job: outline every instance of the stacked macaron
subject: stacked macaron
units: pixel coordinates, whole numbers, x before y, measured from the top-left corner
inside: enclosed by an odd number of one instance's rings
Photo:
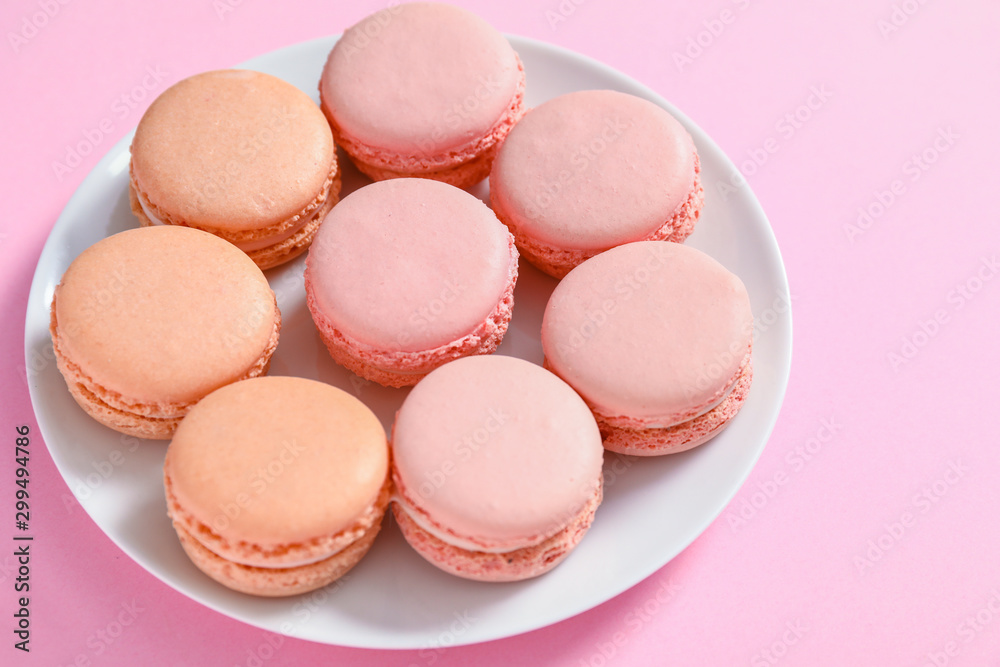
[[[189,77],[164,92],[143,115],[132,144],[128,197],[141,227],[103,239],[74,259],[52,297],[51,330],[58,365],[76,402],[100,423],[125,433],[171,441],[163,464],[166,507],[182,547],[196,567],[228,588],[260,596],[294,595],[326,585],[353,567],[372,546],[389,505],[406,541],[428,562],[453,575],[483,581],[513,581],[541,575],[566,559],[588,531],[603,497],[603,451],[645,456],[681,452],[711,440],[736,416],[750,391],[752,324],[749,296],[740,279],[704,253],[684,245],[705,204],[698,154],[690,134],[667,111],[646,100],[612,90],[563,94],[526,113],[524,69],[503,35],[466,10],[435,3],[412,3],[383,9],[347,30],[328,56],[319,84],[320,105],[282,79],[249,70],[220,70]],[[390,442],[376,416],[359,400],[332,386],[299,377],[264,377],[277,346],[282,317],[263,271],[306,253],[303,289],[316,332],[335,361],[363,378],[391,387],[414,387],[400,404]],[[560,282],[551,295],[540,328],[544,365],[493,354],[510,326],[520,255]],[[338,144],[372,182],[339,200]],[[490,206],[463,190],[489,176]]]
[[[682,241],[690,235],[703,207],[704,195],[700,180],[700,162],[690,134],[668,112],[646,100],[617,91],[591,90],[559,96],[530,111],[510,134],[500,150],[490,176],[490,200],[497,215],[513,232],[520,250],[539,269],[559,279],[587,258],[619,245],[640,240]]]
[[[385,432],[375,415],[356,398],[339,389],[316,381],[291,377],[265,377],[236,383],[218,390],[199,402],[183,421],[168,448],[164,468],[164,481],[169,513],[183,547],[196,566],[217,581],[236,590],[264,596],[287,596],[309,591],[331,583],[352,568],[371,547],[389,500],[388,451]]]
[[[601,428],[607,450],[642,456],[674,453],[693,448],[718,434],[740,409],[746,398],[752,378],[751,351],[753,324],[748,293],[740,279],[703,252],[680,244],[647,241],[627,244],[598,255],[573,269],[555,288],[545,310],[541,334],[546,366],[575,388],[590,406]]]
[[[469,355],[493,353],[506,331],[512,314],[514,288],[518,271],[518,254],[511,234],[479,199],[460,189],[434,180],[407,178],[368,184],[345,198],[326,219],[309,254],[305,274],[308,306],[323,340],[335,360],[362,377],[391,387],[413,385],[429,372],[450,360]]]
[[[130,206],[142,225],[176,225],[201,229],[226,239],[247,253],[262,270],[287,262],[307,249],[322,220],[338,198],[340,178],[331,131],[313,100],[290,84],[274,76],[247,70],[222,70],[198,74],[173,85],[153,102],[140,120],[131,147]]]
[[[512,581],[538,576],[564,560],[590,527],[602,498],[602,450],[599,430],[585,403],[568,385],[541,367],[517,358],[499,356],[463,358],[433,371],[413,389],[400,408],[393,429],[393,475],[396,491],[393,513],[406,539],[423,557],[442,570],[467,578],[485,581]]]
[[[452,5],[419,2],[387,7],[348,29],[334,47],[325,66],[319,86],[322,107],[337,140],[361,171],[375,180],[410,176],[429,178],[466,188],[488,176],[497,149],[524,112],[525,75],[519,58],[503,35],[476,15]]]

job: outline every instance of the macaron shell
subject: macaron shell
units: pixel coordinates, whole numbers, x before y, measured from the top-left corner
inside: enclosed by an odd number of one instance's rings
[[[407,511],[451,537],[451,543],[472,550],[508,551],[538,543],[560,531],[589,502],[600,482],[603,450],[597,425],[585,403],[563,382],[554,375],[529,362],[511,357],[494,355],[463,358],[434,370],[412,390],[399,410],[393,430],[394,479],[397,493]]]
[[[496,308],[511,283],[512,265],[517,265],[510,234],[481,201],[456,187],[424,179],[397,179],[368,185],[347,196],[328,216],[316,238],[307,260],[306,279],[313,305],[331,327],[359,343],[390,352],[417,352],[447,345],[473,332]]]
[[[550,276],[561,279],[578,265],[600,253],[598,250],[576,250],[557,247],[540,241],[527,234],[521,233],[516,240],[518,248],[522,255],[536,267]],[[682,242],[692,233],[704,203],[704,191],[700,178],[700,164],[696,155],[696,175],[694,187],[682,207],[659,228],[640,240]],[[516,224],[498,201],[492,200],[494,210],[498,218],[511,229],[517,229]]]
[[[491,200],[519,239],[524,236],[545,245],[568,250],[599,251],[625,243],[647,239],[679,212],[697,188],[697,152],[689,133],[668,112],[646,100],[612,90],[576,91],[553,99],[531,110],[513,129],[500,150],[491,173]]]
[[[433,154],[460,149],[490,132],[505,114],[521,79],[517,56],[505,38],[484,20],[464,9],[440,3],[408,3],[380,10],[347,30],[331,52],[319,85],[324,107],[342,133],[357,142],[404,154]]]
[[[445,363],[465,356],[493,354],[507,331],[512,315],[514,289],[517,277],[517,252],[511,238],[510,249],[512,260],[508,284],[493,312],[468,334],[448,344],[416,352],[407,352],[379,349],[348,337],[331,324],[316,303],[308,273],[306,277],[307,304],[319,333],[333,360],[359,376],[382,385],[397,388],[414,385],[430,372]]]
[[[595,414],[607,450],[623,454],[637,456],[653,456],[683,452],[705,443],[720,433],[738,413],[747,398],[753,377],[752,364],[749,360],[740,371],[732,389],[720,403],[710,410],[690,420],[665,428],[628,427],[606,421],[600,414]]]
[[[97,421],[119,432],[146,439],[170,439],[193,402],[143,404],[125,401],[118,393],[96,384],[77,365],[67,358],[59,343],[59,334],[53,311],[50,329],[57,366],[66,381],[72,396],[84,411]],[[259,358],[238,381],[264,375],[268,372],[271,358],[278,344],[280,325],[280,314],[275,307],[275,318],[271,339]]]
[[[705,253],[681,244],[650,241],[623,245],[594,257],[572,270],[556,287],[544,312],[541,338],[547,365],[580,393],[596,412],[604,416],[651,420],[651,426],[666,427],[693,418],[717,405],[731,389],[751,345],[753,326],[749,297],[742,281]]]
[[[524,82],[523,76],[516,95],[505,114],[487,134],[461,150],[435,153],[405,155],[358,143],[345,136],[334,126],[334,134],[338,144],[344,147],[359,170],[374,181],[408,177],[428,178],[462,188],[468,188],[489,176],[496,155],[503,140],[525,112],[523,104]]]
[[[242,249],[261,270],[267,270],[291,260],[307,250],[326,215],[338,201],[341,188],[341,177],[335,163],[328,182],[306,210],[290,219],[269,228],[228,233],[215,230],[205,230],[233,243]],[[134,178],[130,178],[129,197],[131,210],[142,226],[153,226],[159,224],[149,217],[140,202]],[[299,226],[299,218],[306,218],[305,222]]]
[[[439,568],[456,576],[479,581],[496,582],[517,581],[539,576],[547,572],[563,561],[582,539],[592,523],[597,509],[603,498],[603,487],[599,486],[587,504],[569,523],[563,530],[535,545],[501,553],[490,553],[466,550],[444,542],[418,526],[398,503],[393,504],[393,514],[405,540],[426,560]]]
[[[254,230],[277,225],[305,211],[323,189],[336,165],[332,133],[321,111],[307,95],[278,77],[248,70],[217,70],[192,76],[171,86],[152,103],[139,122],[132,144],[132,170],[139,189],[166,222],[222,231]]]
[[[244,377],[253,369],[262,367],[273,350],[279,318],[275,297],[262,273],[246,255],[227,242],[195,229],[164,227],[132,229],[109,237],[86,249],[70,265],[56,289],[53,304],[54,341],[61,353],[87,380],[124,404],[171,405],[196,401],[214,389]]]
[[[241,565],[226,560],[205,548],[186,530],[175,525],[182,547],[195,566],[216,581],[234,590],[257,596],[272,597],[284,597],[308,592],[325,586],[340,578],[355,566],[369,550],[381,529],[381,522],[375,522],[363,536],[332,557],[304,566],[289,568],[265,568]]]
[[[384,430],[375,415],[356,398],[337,388],[304,378],[266,377],[230,385],[206,397],[191,410],[178,429],[168,450],[165,473],[188,532],[196,533],[200,525],[218,537],[218,545],[232,550],[224,555],[229,560],[249,561],[258,556],[263,564],[276,564],[270,551],[285,552],[293,546],[314,543],[319,556],[329,545],[329,539],[352,527],[369,512],[381,494],[388,474],[388,449]]]

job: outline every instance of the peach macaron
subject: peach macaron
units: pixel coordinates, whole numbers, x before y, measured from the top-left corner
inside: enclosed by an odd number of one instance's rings
[[[482,19],[462,8],[440,3],[415,2],[384,8],[348,29],[332,49],[319,82],[321,104],[337,140],[361,171],[376,181],[396,177],[426,177],[465,188],[487,177],[497,149],[524,111],[525,74],[518,56],[504,36]]]
[[[583,400],[563,381],[541,367],[519,358],[494,355],[456,360],[432,372],[410,392],[398,412],[392,432],[394,494],[393,514],[406,540],[424,558],[442,570],[461,577],[483,581],[516,581],[544,574],[564,560],[584,537],[602,500],[602,445],[597,423]]]
[[[588,258],[620,244],[644,240],[684,241],[692,232],[703,207],[704,193],[700,178],[700,159],[690,134],[670,113],[645,99],[612,90],[588,90],[561,95],[531,110],[512,130],[499,151],[490,176],[490,197],[493,210],[515,235],[520,252],[542,271],[559,278]]]
[[[340,179],[332,133],[317,105],[301,90],[275,76],[248,70],[218,70],[198,74],[174,84],[155,100],[141,118],[131,145],[130,206],[142,225],[165,224],[192,227],[215,234],[242,249],[264,270],[288,261],[306,250],[324,216],[339,198]]]
[[[484,203],[469,193],[450,185],[427,179],[406,178],[372,183],[350,194],[328,215],[306,259],[305,280],[308,307],[321,337],[334,360],[360,376],[383,385],[397,387],[413,385],[431,370],[453,359],[474,354],[490,354],[497,348],[510,323],[519,258],[512,236]]]
[[[52,296],[50,328],[57,364],[76,402],[96,420],[120,432],[152,439],[168,439],[189,409],[210,392],[232,382],[265,374],[278,342],[281,319],[274,294],[260,269],[241,250],[211,234],[186,227],[162,226],[128,230],[103,239],[82,252],[69,266]]]
[[[356,398],[337,388],[312,380],[293,377],[266,377],[235,383],[210,394],[189,412],[168,447],[164,467],[164,481],[169,515],[185,552],[199,569],[225,586],[246,593],[270,597],[294,595],[327,585],[351,569],[367,553],[380,529],[390,493],[388,446],[384,429],[375,415]]]
[[[571,271],[555,288],[544,312],[541,336],[546,366],[575,388],[593,410],[607,449],[620,453],[645,456],[674,453],[693,448],[716,436],[735,417],[747,398],[752,378],[751,354],[753,322],[748,292],[740,279],[707,254],[682,244],[649,241],[622,245],[588,260]]]

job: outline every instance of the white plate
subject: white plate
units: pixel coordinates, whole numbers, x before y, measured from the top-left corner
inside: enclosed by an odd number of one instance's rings
[[[708,136],[653,91],[598,62],[544,43],[511,36],[527,73],[528,104],[534,107],[550,97],[580,89],[616,89],[648,99],[672,112],[690,131],[700,152],[707,203],[690,243],[714,256],[746,282],[761,331],[754,348],[755,381],[743,410],[717,439],[688,453],[654,459],[607,458],[605,500],[588,535],[564,563],[541,578],[507,585],[469,582],[437,571],[408,547],[390,520],[368,556],[342,581],[312,594],[285,599],[260,599],[230,591],[201,574],[184,555],[167,518],[161,476],[165,444],[121,436],[89,419],[73,401],[53,361],[48,325],[52,292],[74,256],[103,237],[137,225],[128,205],[127,188],[130,134],[115,145],[81,184],[56,223],[40,257],[31,290],[26,323],[26,353],[30,391],[39,426],[58,469],[87,512],[121,549],[155,576],[186,595],[222,613],[264,629],[324,643],[373,648],[421,648],[473,643],[514,635],[560,621],[598,605],[648,577],[693,541],[721,512],[744,481],[764,447],[779,412],[790,368],[791,324],[787,280],[771,228],[753,193],[745,184],[722,201],[716,186],[737,170]],[[267,273],[284,317],[281,339],[270,374],[313,377],[351,391],[375,410],[387,427],[406,392],[366,383],[334,364],[320,342],[305,305],[302,275],[303,258]],[[499,352],[541,363],[539,332],[543,308],[556,282],[522,262],[513,320]],[[296,45],[255,58],[243,66],[277,75],[314,96],[323,63],[336,37]],[[366,182],[356,172],[345,170],[345,193]],[[485,183],[474,192],[485,197]]]

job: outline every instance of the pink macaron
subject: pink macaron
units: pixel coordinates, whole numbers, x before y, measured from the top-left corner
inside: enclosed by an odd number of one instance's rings
[[[367,379],[392,387],[412,385],[439,365],[462,356],[493,353],[510,324],[519,257],[511,234],[479,199],[456,187],[432,180],[407,178],[374,183],[357,190],[343,200],[326,219],[308,255],[305,273],[308,307],[321,336],[335,361]]]
[[[748,292],[740,279],[707,254],[685,245],[650,241],[623,245],[589,259],[570,272],[554,290],[544,312],[541,336],[546,366],[566,381],[588,402],[600,426],[606,449],[620,453],[645,456],[680,452],[702,444],[718,434],[735,417],[747,397],[752,377],[751,353],[753,322]]]
[[[362,172],[375,180],[406,176],[430,178],[465,188],[487,177],[498,146],[524,112],[524,72],[517,54],[502,35],[482,19],[466,10],[446,4],[419,2],[388,7],[368,17],[347,30],[330,53],[319,84],[321,104],[337,140]]]
[[[484,581],[515,581],[544,574],[566,558],[587,532],[602,498],[602,449],[599,429],[585,402],[563,381],[541,367],[513,357],[494,355],[457,360],[432,372],[411,391],[398,412],[392,433],[394,495],[393,514],[405,538],[420,555],[442,570],[466,578]]]
[[[698,154],[689,132],[664,109],[642,98],[611,90],[588,90],[559,96],[531,110],[512,130],[499,151],[490,176],[491,205],[498,216],[513,232],[522,255],[543,271],[558,278],[588,258],[620,244],[644,240],[683,241],[692,232],[704,202]]]

